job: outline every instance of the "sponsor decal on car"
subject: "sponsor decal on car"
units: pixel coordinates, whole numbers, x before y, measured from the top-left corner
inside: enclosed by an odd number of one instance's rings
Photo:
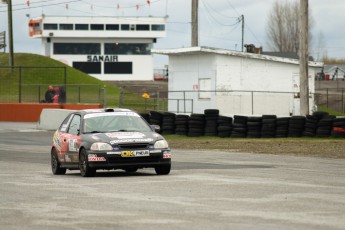
[[[116,140],[112,140],[111,139],[110,144],[114,145],[112,144],[130,143],[142,143],[151,142],[154,140],[151,138],[143,138],[141,139],[122,139]]]
[[[86,119],[94,117],[99,117],[114,116],[114,115],[117,116],[129,116],[140,117],[139,114],[138,114],[134,112],[122,111],[124,112],[119,112],[111,113],[113,112],[101,113],[93,113],[87,114],[83,117]]]
[[[88,161],[106,161],[105,157],[99,157],[95,154],[89,154],[88,157]]]
[[[138,157],[149,156],[150,154],[149,150],[138,150],[134,151],[122,151],[121,154],[122,157]]]
[[[58,151],[61,151],[61,147],[60,136],[58,131],[57,130],[54,134],[53,138],[53,142],[56,147]]]
[[[124,139],[132,139],[136,138],[136,139],[140,138],[144,138],[145,136],[145,134],[138,132],[114,132],[112,133],[106,133],[107,136],[111,138]]]
[[[107,152],[108,155],[121,155],[121,152]]]
[[[171,154],[169,153],[164,153],[163,155],[163,159],[170,159],[171,158]]]
[[[76,142],[77,144],[77,139],[71,139],[67,140],[69,141],[69,151],[74,152],[78,151],[77,150],[77,147]]]
[[[150,153],[161,153],[161,150],[150,150]]]

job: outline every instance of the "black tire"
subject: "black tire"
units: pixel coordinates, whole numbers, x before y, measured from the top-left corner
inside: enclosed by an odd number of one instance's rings
[[[88,165],[88,161],[85,149],[81,149],[79,157],[79,166],[80,172],[82,177],[93,177],[95,175],[96,171],[95,169],[89,167],[91,166]]]
[[[66,173],[66,169],[65,168],[61,168],[60,162],[59,162],[55,148],[52,148],[51,153],[51,163],[52,171],[54,175],[64,175]]]
[[[160,165],[155,167],[155,171],[157,175],[166,175],[170,173],[171,168],[171,164],[163,164],[165,165]]]

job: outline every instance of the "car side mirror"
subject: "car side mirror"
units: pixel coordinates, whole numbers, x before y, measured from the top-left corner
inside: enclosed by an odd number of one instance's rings
[[[151,129],[155,132],[159,133],[160,131],[160,126],[158,125],[150,125]]]

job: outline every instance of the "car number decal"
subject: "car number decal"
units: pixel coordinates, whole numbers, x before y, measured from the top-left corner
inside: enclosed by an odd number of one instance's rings
[[[135,151],[122,151],[121,154],[122,157],[137,157],[148,156],[150,155],[148,150],[139,150]]]
[[[76,145],[77,141],[76,139],[69,139],[69,151],[71,151],[73,152],[77,151]]]

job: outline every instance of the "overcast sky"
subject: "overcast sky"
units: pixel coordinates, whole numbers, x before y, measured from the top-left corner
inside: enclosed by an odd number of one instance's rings
[[[191,43],[190,27],[191,15],[191,0],[150,0],[150,4],[145,0],[30,0],[12,0],[13,7],[14,39],[14,52],[42,53],[40,39],[31,39],[28,35],[28,17],[38,17],[44,14],[48,16],[134,16],[168,16],[167,38],[161,38],[155,43],[154,48],[170,48],[189,47]],[[268,15],[272,8],[273,4],[276,0],[199,0],[199,45],[240,51],[242,38],[241,25],[238,19],[243,13],[245,19],[244,34],[244,44],[253,44],[258,47],[262,46],[264,51],[270,51],[267,42],[266,32]],[[313,45],[310,54],[316,58],[320,55],[319,37],[321,33],[323,38],[321,47],[327,51],[328,57],[340,58],[345,59],[345,31],[344,27],[345,17],[345,0],[309,0],[310,13],[313,19]],[[0,3],[0,31],[7,31],[7,5]],[[155,68],[167,65],[167,59],[158,57],[155,61]]]

